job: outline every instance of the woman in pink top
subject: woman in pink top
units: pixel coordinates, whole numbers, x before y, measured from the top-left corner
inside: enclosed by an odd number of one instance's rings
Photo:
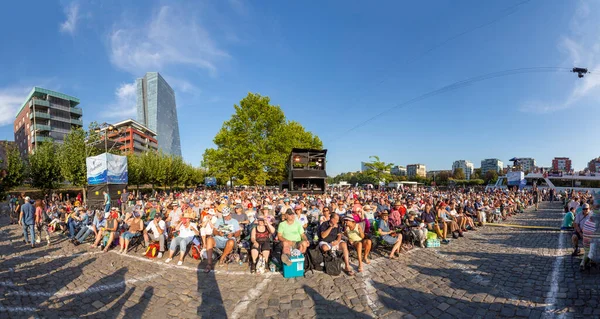
[[[352,210],[352,217],[357,224],[359,223],[363,223],[364,222],[363,228],[365,233],[370,233],[371,226],[369,220],[365,218],[365,216],[364,212],[360,206],[355,206]]]
[[[37,244],[41,242],[42,232],[43,230],[46,234],[47,245],[50,245],[50,236],[48,230],[48,226],[47,219],[44,212],[43,204],[42,200],[38,199],[35,203],[35,221],[36,229],[38,233],[36,240]]]

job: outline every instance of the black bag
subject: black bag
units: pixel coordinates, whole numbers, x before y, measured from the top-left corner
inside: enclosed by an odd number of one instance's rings
[[[323,264],[324,263],[323,254],[320,249],[317,247],[312,249],[308,249],[306,253],[305,268],[305,274],[307,270],[311,270],[314,274],[314,270],[321,271],[324,269]]]
[[[323,255],[324,262],[325,272],[326,273],[332,276],[337,276],[341,274],[342,270],[342,260],[333,253],[329,252]]]

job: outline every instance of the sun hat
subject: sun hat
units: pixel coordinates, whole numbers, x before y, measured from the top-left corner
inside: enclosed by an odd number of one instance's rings
[[[343,220],[350,222],[356,222],[353,217],[349,216],[347,216],[343,218],[345,219]]]
[[[223,208],[222,210],[222,214],[225,218],[225,216],[229,216],[231,212],[231,209],[227,206]]]

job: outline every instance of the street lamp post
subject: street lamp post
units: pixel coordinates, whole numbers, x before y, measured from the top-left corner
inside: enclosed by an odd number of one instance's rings
[[[105,162],[107,169],[108,167],[108,162],[107,164],[108,158],[107,159],[108,147],[108,137],[109,133],[117,133],[120,131],[113,125],[105,122],[101,124],[93,130],[97,134],[102,134],[102,138],[104,139],[105,153]],[[106,188],[107,193],[109,192],[108,181],[108,177],[107,175]],[[98,142],[90,144],[90,145],[94,145]]]

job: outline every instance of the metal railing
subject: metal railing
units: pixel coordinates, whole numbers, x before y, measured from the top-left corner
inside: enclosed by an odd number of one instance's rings
[[[31,125],[30,127],[30,131],[35,131],[33,130],[42,131],[48,131],[52,130],[51,126],[47,125],[39,124],[35,124],[37,125]]]
[[[32,120],[34,117],[39,118],[49,119],[51,118],[50,114],[43,112],[31,112],[29,118]]]

